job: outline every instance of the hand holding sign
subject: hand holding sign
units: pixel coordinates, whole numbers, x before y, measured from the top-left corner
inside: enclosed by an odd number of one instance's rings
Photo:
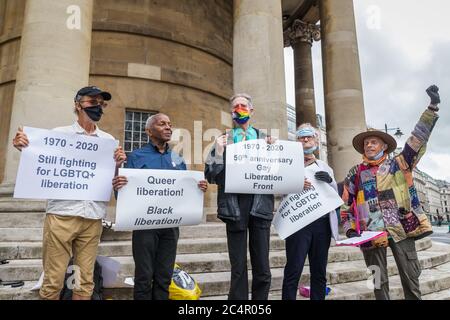
[[[285,194],[298,192],[302,191],[304,183],[304,165],[302,145],[297,142],[279,140],[269,145],[264,139],[258,139],[241,142],[228,145],[226,155],[225,186],[225,192],[230,193],[265,194]]]
[[[216,145],[215,150],[216,148],[216,154],[217,156],[221,156],[223,155],[226,144],[227,144],[228,134],[227,134],[219,136],[216,140]]]
[[[125,153],[121,146],[119,146],[114,152],[114,159],[116,163],[116,168],[118,168],[126,161],[126,157],[127,158]]]
[[[134,230],[178,227],[182,225],[195,225],[201,222],[203,214],[203,193],[206,189],[207,185],[202,172],[183,170],[162,170],[140,169],[119,169],[120,175],[114,179],[116,187],[120,188],[118,196],[116,214],[115,230]]]
[[[23,132],[23,128],[21,125],[16,133],[15,139],[14,137],[13,142],[14,147],[20,151],[22,151],[22,148],[26,147],[29,145],[29,141],[27,135]]]
[[[208,185],[207,181],[206,180],[202,180],[198,182],[198,186],[201,191],[205,193],[207,191]]]
[[[112,181],[113,189],[116,191],[120,190],[123,187],[128,183],[127,177],[123,176],[115,176]]]
[[[114,175],[115,165],[113,156],[116,149],[117,149],[116,158],[120,163],[124,155],[122,149],[117,147],[118,140],[95,137],[77,134],[70,134],[54,130],[49,130],[25,127],[23,131],[20,127],[14,140],[14,146],[22,150],[14,193],[15,198],[77,200],[110,201],[112,188],[110,182]]]
[[[307,179],[305,179],[304,182],[304,188],[302,189],[307,190],[312,188],[312,186],[311,182]]]

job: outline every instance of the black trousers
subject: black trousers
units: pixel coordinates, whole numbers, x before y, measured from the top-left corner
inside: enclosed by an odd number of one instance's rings
[[[307,255],[308,255],[310,270],[310,300],[324,300],[326,293],[326,269],[331,238],[331,230],[328,216],[319,219],[288,237],[286,240],[286,256],[287,260],[284,271],[284,275],[282,289],[282,300],[295,300],[297,295],[298,286],[299,282]]]
[[[231,279],[228,300],[248,300],[249,296],[248,279],[247,254],[247,234],[249,244],[250,258],[252,269],[252,281],[251,296],[252,300],[267,300],[271,283],[271,274],[269,260],[270,236],[270,231],[271,221],[255,217],[250,215],[250,211],[253,201],[253,195],[239,195],[239,201],[241,216],[241,220],[237,222],[227,222],[226,226],[228,250],[231,267]]]
[[[167,228],[163,229],[143,230],[133,231],[132,240],[132,248],[135,265],[134,292],[134,300],[168,300],[169,296],[169,289],[176,257],[177,244],[179,236],[179,228]]]

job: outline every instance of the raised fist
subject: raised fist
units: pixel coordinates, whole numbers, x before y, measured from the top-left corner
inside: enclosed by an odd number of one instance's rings
[[[440,103],[441,102],[440,99],[439,92],[438,94],[439,89],[436,85],[432,85],[426,89],[426,91],[431,100],[431,102],[429,102],[433,105],[436,105]]]

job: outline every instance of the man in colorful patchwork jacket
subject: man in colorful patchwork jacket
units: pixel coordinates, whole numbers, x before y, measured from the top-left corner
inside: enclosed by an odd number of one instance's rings
[[[415,241],[432,233],[431,225],[421,208],[416,190],[413,184],[412,171],[425,151],[427,142],[438,118],[437,112],[440,99],[438,92],[438,87],[433,85],[426,90],[431,99],[431,103],[423,113],[406,143],[403,151],[392,159],[387,156],[396,149],[396,140],[388,134],[377,130],[369,130],[354,136],[353,145],[356,150],[363,155],[363,162],[351,169],[344,182],[343,198],[344,204],[341,208],[341,218],[347,237],[359,236],[361,231],[386,231],[386,235],[361,246],[366,264],[380,270],[374,274],[375,286],[374,292],[377,300],[389,300],[389,292],[388,275],[386,254],[388,245],[390,246],[399,271],[405,299],[412,300],[421,300],[421,295],[418,278],[421,272],[421,267],[417,257]]]

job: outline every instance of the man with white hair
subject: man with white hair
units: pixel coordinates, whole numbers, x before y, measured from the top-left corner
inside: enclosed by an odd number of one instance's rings
[[[225,169],[226,149],[227,145],[244,141],[265,138],[269,143],[273,142],[264,133],[250,125],[250,118],[255,113],[251,97],[247,94],[237,94],[230,98],[231,115],[236,126],[225,134],[217,138],[215,145],[211,150],[205,166],[205,175],[209,183],[213,183],[218,185],[217,205],[218,209],[218,218],[226,223],[227,240],[229,256],[231,267],[231,278],[228,300],[247,300],[249,291],[248,287],[247,248],[247,232],[249,236],[249,245],[253,279],[252,284],[252,300],[267,300],[271,282],[271,274],[269,262],[270,230],[274,207],[274,196],[269,194],[243,194],[225,193]]]
[[[171,282],[176,255],[179,232],[179,227],[143,230],[133,230],[132,243],[133,258],[135,263],[134,300],[167,300],[169,296],[169,287]],[[151,141],[139,149],[134,150],[129,156],[125,168],[142,169],[186,170],[185,160],[169,148],[168,144],[172,136],[172,123],[167,115],[159,113],[147,118],[145,130]],[[116,176],[113,180],[113,186],[116,191],[127,184],[126,176]],[[198,187],[205,193],[207,189],[206,179],[198,182]]]

